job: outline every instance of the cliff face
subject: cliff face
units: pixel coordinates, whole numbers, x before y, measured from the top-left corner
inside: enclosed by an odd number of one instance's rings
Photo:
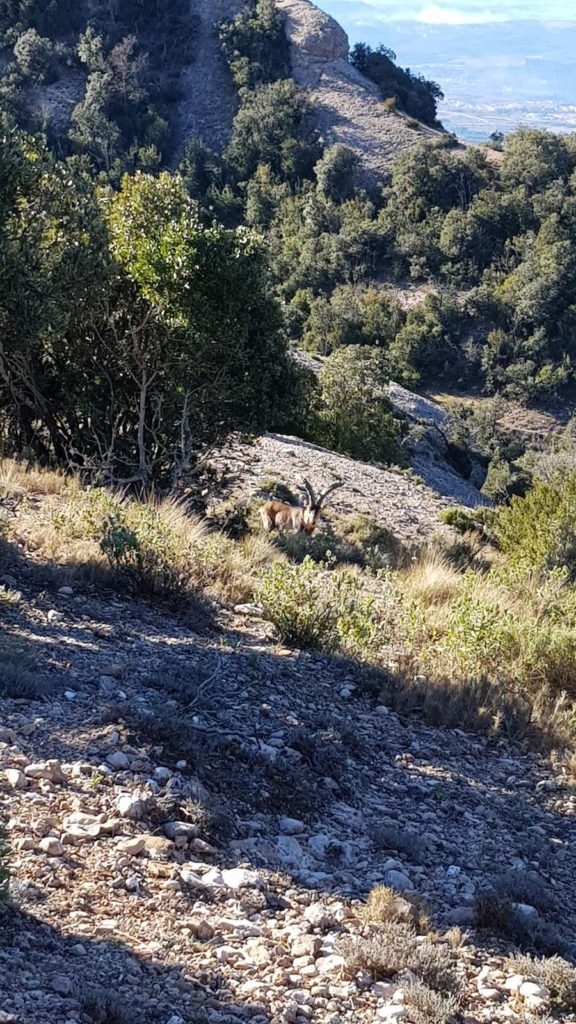
[[[377,86],[358,72],[348,62],[349,45],[347,35],[338,23],[308,0],[275,0],[277,7],[285,14],[287,34],[291,44],[293,75],[298,83],[308,89],[317,114],[319,127],[327,144],[339,142],[350,147],[358,152],[366,169],[373,175],[381,176],[387,174],[394,158],[403,151],[415,145],[421,138],[421,133],[412,129],[401,115],[388,113],[383,106]]]
[[[349,44],[347,34],[336,21],[307,0],[274,0],[285,18],[286,32],[290,42],[293,76],[297,83],[307,89],[316,112],[318,125],[326,144],[340,142],[356,150],[370,176],[382,176],[388,172],[394,158],[402,151],[415,145],[423,135],[410,127],[401,115],[387,113],[383,106],[378,88],[348,63]],[[184,98],[179,105],[178,132],[182,146],[188,136],[197,135],[212,148],[221,149],[228,139],[236,106],[235,93],[222,56],[218,36],[218,26],[223,19],[232,17],[243,7],[243,0],[193,0],[193,10],[202,20],[195,61],[183,74]]]

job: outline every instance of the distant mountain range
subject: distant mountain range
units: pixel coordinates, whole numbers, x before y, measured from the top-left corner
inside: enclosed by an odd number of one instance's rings
[[[576,130],[576,21],[507,21],[479,24],[430,24],[418,21],[390,21],[386,23],[352,17],[354,2],[349,5],[349,17],[343,17],[348,4],[321,1],[321,5],[342,19],[352,43],[363,40],[374,46],[382,42],[397,53],[398,63],[437,81],[445,92],[445,99],[440,106],[440,117],[446,128],[471,141],[482,141],[495,131],[509,132],[521,125],[544,127],[563,132]]]

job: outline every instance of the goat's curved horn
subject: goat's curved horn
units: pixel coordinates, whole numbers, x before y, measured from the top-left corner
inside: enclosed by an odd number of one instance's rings
[[[318,508],[322,507],[329,495],[339,488],[343,486],[343,481],[337,481],[330,486],[326,491],[321,494],[316,504]]]
[[[308,497],[310,506],[312,507],[316,505],[317,502],[314,490],[311,484],[307,478],[302,477],[302,481],[303,485]]]

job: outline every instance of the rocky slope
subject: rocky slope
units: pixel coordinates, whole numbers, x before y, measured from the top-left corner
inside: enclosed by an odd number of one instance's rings
[[[242,0],[193,0],[192,9],[199,19],[198,37],[195,46],[195,60],[182,74],[181,85],[183,97],[178,105],[177,118],[177,132],[180,142],[178,149],[182,150],[188,137],[199,137],[210,148],[220,151],[228,140],[237,104],[235,88],[223,57],[219,37],[219,26],[223,20],[233,18],[243,6]]]
[[[405,117],[385,112],[377,87],[348,64],[348,40],[345,32],[334,20],[306,0],[276,0],[277,5],[286,17],[286,30],[290,40],[294,79],[309,91],[316,113],[318,126],[326,142],[342,142],[356,150],[370,176],[386,174],[394,157],[426,136],[439,134],[424,126],[417,130],[409,127]],[[220,152],[228,140],[237,106],[236,92],[222,53],[219,38],[219,25],[223,20],[232,18],[243,8],[243,0],[190,0],[194,16],[194,59],[182,72],[180,82],[182,98],[168,111],[175,133],[175,160],[181,155],[188,138],[199,137],[211,148]],[[48,85],[31,85],[26,89],[25,102],[31,112],[56,134],[68,132],[73,110],[84,97],[86,76],[84,71],[62,65],[59,80]]]
[[[416,129],[409,126],[405,118],[398,114],[388,113],[383,106],[378,87],[348,63],[349,44],[347,35],[335,20],[307,0],[275,0],[277,6],[286,16],[286,29],[291,45],[293,79],[310,91],[319,127],[327,143],[342,143],[352,148],[360,155],[363,165],[371,174],[380,177],[388,172],[395,157],[403,151],[414,146],[425,136],[433,136],[441,134],[421,125]]]
[[[520,909],[516,913],[569,950],[575,938],[576,801],[567,778],[544,759],[507,742],[495,744],[454,729],[435,730],[388,707],[377,685],[351,664],[278,647],[266,626],[231,616],[220,623],[220,633],[199,635],[182,623],[132,601],[82,586],[65,589],[25,551],[3,581],[21,592],[21,601],[0,610],[3,649],[32,659],[34,684],[46,686],[44,698],[0,700],[0,801],[11,847],[13,909],[3,918],[0,951],[0,1019],[6,1024],[136,1024],[230,1024],[249,1020],[258,1024],[370,1024],[439,1020],[414,1016],[409,1004],[410,971],[375,983],[367,970],[350,968],[349,944],[364,933],[360,909],[369,889],[379,882],[426,901],[436,931],[425,942],[428,955],[450,965],[463,990],[462,1023],[538,1021],[555,997],[525,965],[520,975],[506,958],[510,945],[472,927],[476,894],[503,883]],[[576,1020],[573,1012],[551,1008],[551,1020]],[[457,924],[470,934],[444,931]]]
[[[278,480],[296,489],[301,476],[309,477],[316,489],[326,488],[336,480],[342,480],[343,486],[330,498],[330,507],[340,514],[363,514],[391,532],[406,548],[417,548],[443,530],[438,514],[452,503],[405,473],[385,469],[350,459],[294,437],[268,434],[251,441],[232,440],[210,457],[210,466],[216,473],[221,486],[216,492],[216,500],[241,504],[250,501],[260,490],[264,481]]]

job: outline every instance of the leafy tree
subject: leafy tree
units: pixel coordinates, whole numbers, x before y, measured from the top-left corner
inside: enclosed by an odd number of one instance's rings
[[[141,174],[123,180],[121,192],[111,204],[109,217],[113,252],[145,300],[159,309],[162,320],[175,332],[173,343],[181,358],[181,371],[169,384],[175,400],[185,411],[184,430],[195,446],[237,426],[256,428],[273,423],[283,391],[295,386],[286,352],[279,308],[268,291],[261,248],[255,238],[246,231],[229,232],[217,227],[203,227],[181,179],[163,172],[157,179]]]
[[[41,36],[36,29],[30,28],[21,34],[16,41],[14,48],[14,55],[19,66],[23,73],[34,80],[41,83],[48,82],[55,77],[55,55],[51,40]]]
[[[257,86],[288,78],[290,73],[289,43],[284,28],[282,17],[272,0],[251,0],[232,21],[224,22],[221,27],[220,34],[223,50],[233,75],[236,84],[239,89],[253,89]]]
[[[573,472],[549,482],[537,481],[525,497],[514,497],[508,507],[501,508],[495,522],[497,535],[500,545],[511,561],[524,567],[542,571],[565,570],[573,580],[576,574],[576,476]]]
[[[394,418],[389,400],[385,397],[384,389],[388,380],[387,363],[384,352],[365,346],[349,346],[337,350],[326,361],[320,373],[320,402],[318,432],[319,440],[327,446],[352,457],[379,462],[387,462],[398,457],[399,422]]]
[[[269,166],[272,172],[290,181],[311,176],[312,169],[319,155],[319,146],[317,133],[313,125],[312,111],[305,92],[291,80],[281,80],[258,88],[247,95],[234,120],[231,138],[226,155],[241,180],[245,180],[253,176],[259,165],[264,164]]]
[[[531,192],[538,192],[555,180],[560,179],[566,180],[571,168],[571,159],[566,145],[561,136],[538,129],[521,129],[507,138],[501,172],[503,182],[508,189],[523,185]]]
[[[335,202],[342,202],[353,198],[357,187],[357,178],[360,162],[358,155],[348,147],[337,144],[325,150],[314,170],[319,190],[328,198]]]

